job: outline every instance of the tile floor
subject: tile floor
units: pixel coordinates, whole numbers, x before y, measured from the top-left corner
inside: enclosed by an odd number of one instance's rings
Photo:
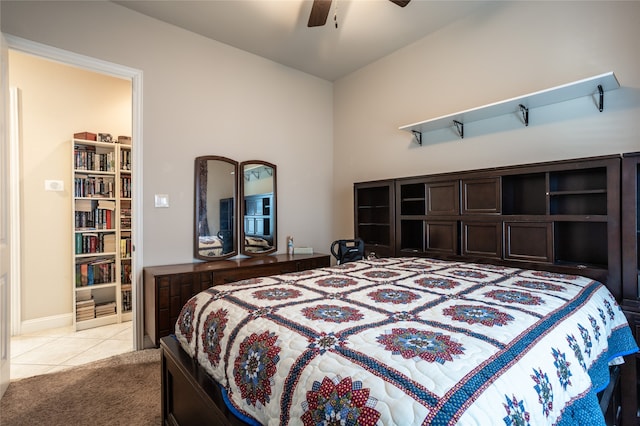
[[[11,337],[11,368],[10,375],[12,380],[59,371],[72,367],[131,351],[133,350],[132,321],[75,332],[72,326],[16,336]]]

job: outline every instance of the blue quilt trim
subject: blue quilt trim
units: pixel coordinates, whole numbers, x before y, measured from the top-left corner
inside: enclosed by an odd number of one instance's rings
[[[625,356],[636,353],[639,349],[631,332],[630,328],[626,326],[613,331],[611,336],[608,341],[608,351],[589,369],[588,373],[593,384],[594,393],[598,393],[607,387],[609,383],[609,362],[618,357]]]
[[[537,338],[545,330],[550,328],[569,313],[581,306],[589,297],[598,290],[598,284],[594,283],[589,286],[575,299],[558,311],[546,318],[535,328],[518,341],[508,350],[499,355],[481,371],[459,387],[451,396],[449,400],[443,405],[432,420],[434,424],[446,424],[458,411],[471,394],[488,378],[492,377],[500,368],[513,359],[514,355],[528,348],[531,342]],[[585,398],[581,398],[579,404],[573,403],[574,408],[585,408],[597,418],[597,414],[593,411],[594,405],[601,418],[602,416],[596,396],[597,391],[593,388],[603,390],[609,382],[608,362],[617,357],[637,352],[638,348],[628,327],[623,327],[613,331],[608,341],[609,347],[607,352],[601,357],[603,363],[597,363],[590,369],[589,374],[593,384],[592,390]]]
[[[556,425],[561,426],[590,425],[594,426],[606,424],[595,393],[589,392],[586,396],[575,401],[566,407],[559,421]]]
[[[230,401],[226,389],[222,385],[218,384],[220,388],[224,401],[230,411],[237,417],[242,421],[250,425],[255,426],[262,426],[262,424],[258,422],[254,419],[238,411]]]
[[[611,336],[608,341],[609,349],[589,370],[588,373],[593,384],[592,389],[582,398],[576,400],[566,407],[560,420],[557,426],[571,426],[579,424],[605,425],[605,420],[598,401],[597,394],[608,386],[610,381],[609,370],[609,362],[617,357],[629,355],[638,352],[638,347],[632,335],[631,331],[627,326],[613,331]]]

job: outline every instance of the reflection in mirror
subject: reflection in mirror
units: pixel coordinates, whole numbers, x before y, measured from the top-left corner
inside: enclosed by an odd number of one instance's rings
[[[238,162],[227,158],[216,156],[202,156],[195,159],[195,217],[194,254],[196,258],[203,260],[216,260],[230,257],[237,254],[237,204],[236,199]]]
[[[276,230],[276,165],[263,161],[254,160],[241,163],[240,170],[242,174],[241,185],[241,190],[243,225],[244,236],[241,240],[241,250],[243,254],[250,256],[257,256],[271,253],[277,251]]]

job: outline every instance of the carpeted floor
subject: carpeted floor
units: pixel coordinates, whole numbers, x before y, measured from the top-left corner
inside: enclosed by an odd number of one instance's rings
[[[160,352],[158,348],[128,353],[60,372],[27,378],[11,382],[5,394],[0,401],[0,426],[26,425],[161,425],[161,413]]]

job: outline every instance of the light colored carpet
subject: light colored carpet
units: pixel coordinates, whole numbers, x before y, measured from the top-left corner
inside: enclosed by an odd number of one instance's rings
[[[11,382],[5,394],[0,401],[0,424],[4,426],[27,425],[161,425],[161,392],[160,349],[149,349],[120,355],[60,372],[31,377]]]

